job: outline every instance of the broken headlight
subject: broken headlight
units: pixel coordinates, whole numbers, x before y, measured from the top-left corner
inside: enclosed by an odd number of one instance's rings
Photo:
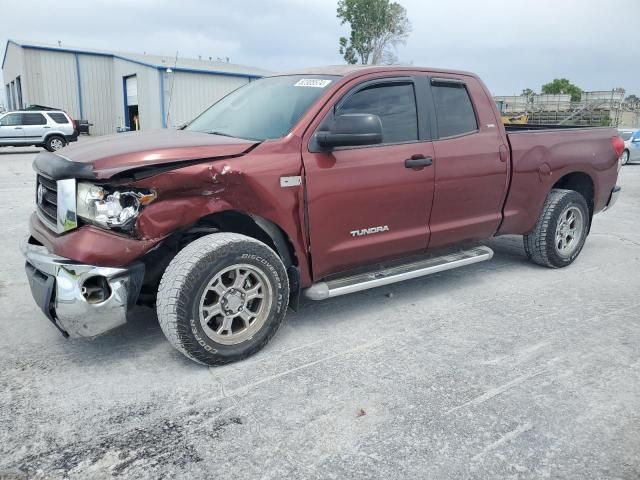
[[[114,228],[131,229],[141,209],[157,198],[154,191],[126,188],[116,188],[80,182],[77,185],[77,215],[87,221],[108,228]]]

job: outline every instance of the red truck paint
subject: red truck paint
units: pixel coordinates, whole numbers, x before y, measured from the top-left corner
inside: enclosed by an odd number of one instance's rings
[[[80,262],[103,266],[123,266],[161,244],[168,235],[211,214],[233,210],[269,220],[283,231],[293,247],[304,288],[325,277],[357,267],[461,242],[482,240],[497,234],[524,234],[534,226],[546,196],[557,180],[569,173],[578,172],[588,175],[594,185],[594,213],[604,208],[617,177],[617,157],[610,141],[616,130],[608,128],[506,133],[488,89],[474,74],[408,67],[359,67],[344,66],[301,72],[343,75],[331,84],[285,137],[260,143],[193,132],[166,130],[115,135],[65,148],[61,154],[73,161],[91,163],[97,179],[155,189],[159,198],[141,212],[132,238],[86,225],[59,236],[49,230],[35,217],[31,223],[31,234],[52,252]],[[372,79],[402,76],[437,76],[464,80],[471,96],[480,128],[476,133],[445,139],[314,153],[307,146],[322,119],[340,97],[356,85]],[[129,170],[168,164],[173,168],[137,181],[126,178]],[[433,166],[417,170],[404,168],[404,160],[418,154],[433,157]],[[352,236],[349,232],[385,224],[390,229],[374,235]],[[302,187],[281,188],[280,177],[303,176]]]

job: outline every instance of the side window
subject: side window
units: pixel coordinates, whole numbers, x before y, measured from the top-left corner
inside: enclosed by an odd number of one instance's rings
[[[464,84],[433,84],[432,89],[436,111],[436,115],[438,128],[438,134],[440,138],[459,135],[476,131],[478,127],[472,103]]]
[[[13,113],[15,114],[8,114],[1,119],[0,120],[0,125],[3,126],[14,126],[21,125],[21,114]]]
[[[418,132],[417,113],[414,89],[412,83],[401,83],[399,84],[383,84],[370,86],[348,97],[344,103],[337,108],[336,115],[359,113],[375,114],[380,117],[383,129],[383,143],[396,143],[414,141],[418,140]]]
[[[46,125],[47,123],[45,116],[40,113],[22,113],[22,121],[23,125]]]
[[[53,113],[47,113],[48,116],[57,124],[68,124],[69,122],[67,118],[63,113],[55,112]]]

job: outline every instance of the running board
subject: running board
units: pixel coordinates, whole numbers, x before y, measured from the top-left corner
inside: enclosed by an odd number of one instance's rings
[[[316,283],[303,291],[306,298],[313,300],[320,300],[356,292],[428,275],[468,265],[488,260],[493,257],[493,252],[489,247],[481,246],[459,251],[447,255],[420,260],[386,269],[353,276]]]

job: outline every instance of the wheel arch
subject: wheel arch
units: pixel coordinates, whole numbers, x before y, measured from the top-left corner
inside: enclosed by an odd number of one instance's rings
[[[575,171],[564,174],[559,180],[557,180],[550,189],[563,189],[576,191],[584,197],[589,209],[590,220],[588,224],[591,224],[591,218],[593,217],[595,201],[595,185],[591,176],[587,173],[580,171]]]
[[[147,265],[148,277],[144,284],[157,285],[166,267],[174,256],[184,247],[200,237],[210,234],[220,232],[236,233],[253,238],[270,247],[281,259],[289,276],[290,292],[289,306],[295,310],[299,304],[300,284],[300,275],[299,262],[292,242],[285,231],[275,223],[263,217],[238,210],[226,210],[205,215],[188,227],[182,229],[169,236],[157,251],[152,251]]]
[[[52,131],[46,133],[43,138],[43,142],[47,142],[49,138],[54,137],[52,136],[61,137],[66,143],[66,137],[64,134],[64,133],[57,131]]]

